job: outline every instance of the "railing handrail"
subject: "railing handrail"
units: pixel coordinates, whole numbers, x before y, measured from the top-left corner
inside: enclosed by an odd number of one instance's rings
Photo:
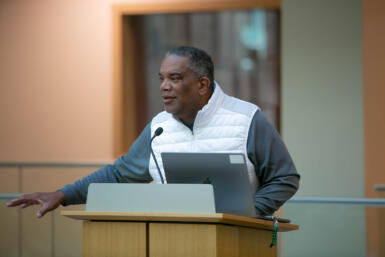
[[[0,200],[10,200],[18,197],[24,194],[20,193],[0,193]]]
[[[379,206],[385,206],[385,198],[358,198],[338,197],[294,197],[288,200],[289,203],[302,203],[311,204],[315,203],[320,204],[354,204],[358,205]]]
[[[359,198],[337,197],[294,197],[290,199],[289,198],[288,203],[296,203],[315,204],[313,203],[320,204],[353,204],[357,205],[380,206],[385,206],[385,199],[383,198]],[[10,200],[17,197],[21,196],[23,193],[0,193],[0,200]]]

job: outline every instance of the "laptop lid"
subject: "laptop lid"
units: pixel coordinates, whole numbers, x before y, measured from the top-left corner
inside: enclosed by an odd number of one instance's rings
[[[252,193],[248,175],[245,157],[242,153],[192,153],[170,152],[163,152],[161,155],[167,183],[185,183],[190,184],[194,183],[201,184],[212,184],[214,189],[215,206],[218,213],[226,213],[249,217],[254,217],[256,216]]]

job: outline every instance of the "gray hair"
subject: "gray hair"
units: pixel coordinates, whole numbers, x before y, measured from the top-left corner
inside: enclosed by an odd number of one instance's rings
[[[203,77],[207,77],[210,82],[210,89],[212,90],[214,87],[214,65],[210,56],[204,51],[200,49],[188,46],[181,46],[172,49],[167,52],[165,56],[175,55],[188,58],[189,62],[188,66],[199,78]]]

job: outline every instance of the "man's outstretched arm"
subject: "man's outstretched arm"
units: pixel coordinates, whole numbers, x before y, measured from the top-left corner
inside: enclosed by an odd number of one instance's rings
[[[150,153],[149,147],[150,133],[150,124],[148,124],[136,141],[134,143],[126,155],[122,156],[111,165],[108,165],[85,177],[72,184],[68,185],[61,189],[54,192],[47,192],[27,194],[12,200],[6,203],[6,206],[11,207],[20,206],[22,209],[32,205],[42,205],[37,214],[38,219],[46,214],[46,213],[55,209],[60,205],[80,204],[85,203],[88,191],[88,185],[91,183],[138,183],[151,181],[152,179],[148,171],[148,164]]]

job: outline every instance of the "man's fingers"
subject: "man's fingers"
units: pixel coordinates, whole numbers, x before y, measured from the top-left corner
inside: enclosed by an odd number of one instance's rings
[[[28,204],[26,203],[22,203],[24,204],[20,204],[20,208],[24,208],[27,207]]]
[[[13,200],[7,202],[6,205],[6,206],[11,207],[19,205],[23,203],[24,199],[18,198],[17,199],[13,199]]]
[[[6,204],[8,207],[12,207],[20,205],[28,202],[28,200],[23,198],[19,198],[12,200],[6,203]]]
[[[40,218],[43,217],[45,213],[44,213],[39,210],[36,215],[38,217],[36,218]]]
[[[40,208],[36,215],[37,215],[38,218],[40,218],[44,216],[45,214],[55,208],[48,204],[43,204],[42,208]]]
[[[39,203],[38,201],[30,200],[26,200],[26,201],[20,204],[19,203],[19,207],[23,209],[32,205],[39,204]]]
[[[26,202],[28,203],[24,203],[20,205],[20,208],[24,209],[25,208],[35,204],[37,203],[31,202]]]
[[[42,206],[36,214],[38,218],[39,218],[43,217],[46,213],[55,209],[65,200],[65,198],[64,194],[60,191],[56,191],[54,192],[50,192],[40,193],[40,192],[29,194],[24,195],[18,198],[12,200],[6,203],[6,206],[10,207],[19,206],[21,207],[19,208],[25,208],[35,204],[39,204]]]
[[[24,195],[20,197],[12,200],[6,203],[6,206],[11,207],[12,207],[27,203],[38,204],[40,204],[39,203],[36,198],[38,198],[34,195]]]

